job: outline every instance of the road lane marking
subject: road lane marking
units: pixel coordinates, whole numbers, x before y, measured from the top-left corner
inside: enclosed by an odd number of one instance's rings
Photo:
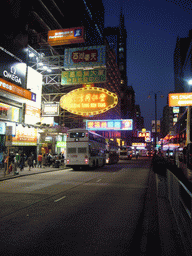
[[[100,182],[102,180],[100,179],[95,182]]]
[[[56,202],[57,202],[67,197],[65,196],[62,197],[56,200],[53,201]]]

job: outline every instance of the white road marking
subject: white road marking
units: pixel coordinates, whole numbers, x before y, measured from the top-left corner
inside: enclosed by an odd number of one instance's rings
[[[95,182],[100,182],[102,180],[100,179]]]
[[[65,196],[62,197],[56,200],[53,201],[56,202],[57,202],[67,197]]]

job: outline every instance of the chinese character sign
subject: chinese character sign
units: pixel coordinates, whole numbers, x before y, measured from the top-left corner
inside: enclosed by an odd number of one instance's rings
[[[110,130],[132,130],[133,128],[133,120],[131,119],[123,120],[125,119],[117,119],[115,120],[86,120],[86,129],[91,130],[103,130],[101,131]]]
[[[62,73],[61,76],[61,85],[70,85],[81,84],[98,83],[102,83],[106,82],[106,69],[102,69],[104,68],[100,69],[84,70],[63,71]]]
[[[102,88],[92,87],[83,87],[85,88],[80,88],[72,91],[65,95],[61,97],[60,102],[60,106],[70,112],[78,115],[87,116],[100,114],[107,111],[112,108],[116,106],[118,102],[118,98],[116,94],[112,93],[107,90]]]
[[[103,67],[103,69],[106,65],[106,47],[101,45],[102,46],[93,46],[77,48],[73,48],[65,49],[64,62],[64,66],[65,70],[76,69],[80,69],[88,67],[90,68],[94,68],[99,67],[99,68]]]
[[[140,131],[138,131],[138,137],[144,137],[146,142],[150,142],[151,140],[151,132],[149,131],[144,131],[146,132]]]

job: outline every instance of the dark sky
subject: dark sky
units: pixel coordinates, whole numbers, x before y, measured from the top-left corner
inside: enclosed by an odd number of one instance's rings
[[[178,0],[174,1],[168,0],[102,0],[105,8],[105,27],[118,26],[121,8],[122,7],[125,18],[125,24],[127,32],[127,68],[128,84],[132,86],[135,92],[136,98],[136,104],[140,105],[142,115],[145,121],[145,127],[149,130],[151,130],[151,120],[155,120],[155,112],[154,108],[155,104],[154,97],[154,92],[157,93],[157,117],[159,120],[162,117],[163,109],[167,102],[167,97],[169,92],[174,90],[174,80],[173,57],[177,37],[188,37],[189,30],[192,29],[192,4],[190,0]],[[151,100],[147,98],[151,91],[153,91]],[[161,91],[165,98],[160,97],[161,93],[157,92]]]

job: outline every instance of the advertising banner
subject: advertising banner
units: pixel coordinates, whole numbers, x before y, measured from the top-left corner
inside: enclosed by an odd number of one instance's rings
[[[40,109],[27,104],[26,103],[25,114],[25,123],[29,124],[33,124],[33,125],[37,123],[38,122],[40,122]]]
[[[42,116],[58,116],[59,114],[59,103],[55,102],[47,102],[45,103],[46,102],[42,103]]]
[[[84,27],[74,27],[76,28],[71,28],[55,30],[48,31],[48,43],[52,46],[69,44],[80,43],[84,43],[85,41],[85,34]]]
[[[22,97],[28,99],[32,101],[36,101],[36,94],[29,91],[29,90],[21,88],[21,87],[9,82],[4,80],[5,79],[0,78],[0,89],[4,90],[11,93]]]
[[[90,68],[105,68],[106,66],[106,47],[102,45],[100,46],[93,46],[77,48],[73,48],[65,49],[64,62],[64,66],[65,70],[83,69]]]
[[[12,137],[12,145],[15,146],[36,146],[37,144],[37,129],[33,128],[23,127],[23,126],[19,124],[16,128],[16,136],[14,137]]]
[[[5,52],[1,50],[0,51],[0,77],[4,78],[4,79],[17,84],[20,86],[24,87],[25,83],[26,73],[26,64],[18,61],[16,59]]]
[[[146,142],[150,142],[151,140],[151,132],[149,131],[144,131],[146,132],[140,131],[138,131],[138,137],[144,137]]]
[[[179,106],[177,107],[188,106],[192,106],[192,93],[190,92],[188,93],[169,93],[169,107],[174,107]]]
[[[80,70],[66,71],[62,72],[61,79],[61,85],[69,85],[73,84],[74,85],[78,84],[95,83],[101,83],[106,82],[106,69],[94,69],[90,70]]]
[[[61,97],[60,102],[60,106],[73,114],[85,116],[97,115],[107,111],[116,106],[118,102],[118,98],[116,94],[108,91],[108,90],[102,88],[94,87],[83,87],[85,88],[80,88],[72,91]]]
[[[95,130],[107,131],[107,130],[111,131],[109,130],[133,130],[133,120],[131,119],[116,119],[112,120],[86,120],[86,129],[94,131]]]

